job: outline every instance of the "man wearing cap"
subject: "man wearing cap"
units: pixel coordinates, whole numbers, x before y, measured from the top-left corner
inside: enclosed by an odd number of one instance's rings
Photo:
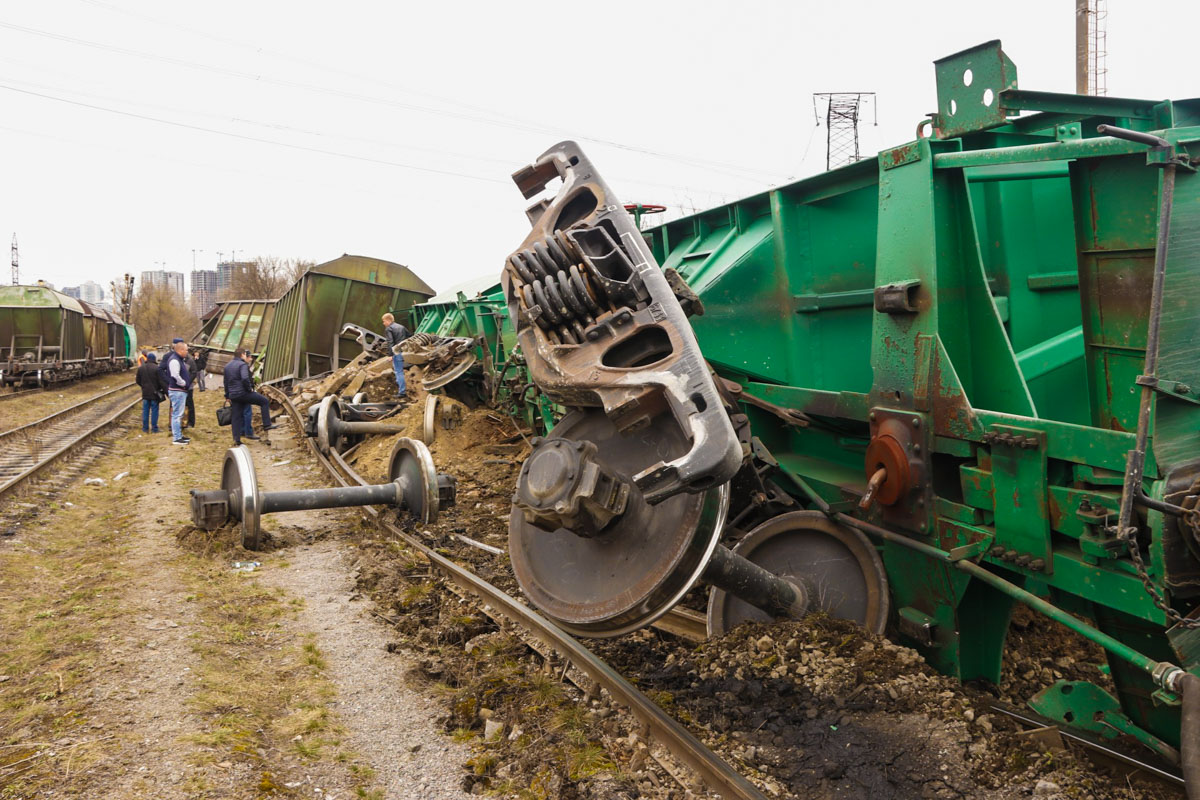
[[[240,445],[242,438],[257,439],[249,425],[249,413],[254,403],[260,406],[262,416],[263,430],[268,431],[272,427],[270,416],[268,399],[254,390],[248,362],[251,356],[245,348],[238,348],[235,352],[232,360],[225,366],[223,378],[226,397],[230,400],[232,408],[231,421],[233,442],[235,446]]]
[[[182,435],[182,419],[186,408],[189,391],[191,387],[191,377],[186,360],[187,346],[182,338],[173,338],[172,349],[164,359],[160,372],[164,377],[167,384],[171,411],[171,431],[173,438],[173,444],[185,445],[190,443],[190,439]]]
[[[138,368],[134,382],[141,388],[143,403],[142,425],[144,433],[158,433],[159,404],[166,395],[167,387],[165,381],[159,373],[156,355],[152,352],[143,354],[144,363]]]

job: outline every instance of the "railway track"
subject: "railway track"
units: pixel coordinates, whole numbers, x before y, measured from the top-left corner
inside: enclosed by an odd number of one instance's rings
[[[374,507],[364,509],[384,530],[416,549],[465,592],[519,626],[601,686],[630,711],[676,759],[701,774],[709,788],[726,798],[763,798],[761,792],[599,658],[566,633],[525,605],[437,552],[411,534],[383,519]],[[1138,771],[1172,788],[1183,788],[1183,780],[1178,770],[1157,760],[1139,758],[1105,740],[1065,729],[1058,730],[1064,740],[1081,748],[1118,770]],[[706,639],[704,615],[678,607],[655,623],[656,627],[696,642]],[[367,484],[346,460],[355,450],[326,457],[306,438],[311,451],[328,474],[342,486]],[[994,701],[991,709],[1028,729],[1057,726],[1027,709],[1019,709]],[[300,430],[303,421],[284,393],[266,386],[265,393],[283,406]],[[460,535],[455,538],[468,546],[498,555],[499,549]]]
[[[29,388],[27,389],[21,389],[0,393],[0,402],[19,397],[24,397],[44,392],[47,391],[43,388]]]
[[[64,459],[115,423],[141,400],[140,390],[131,382],[87,399],[75,405],[25,425],[0,433],[0,498],[7,496],[40,474],[51,465]]]
[[[523,629],[530,635],[563,657],[626,708],[674,758],[694,771],[712,791],[729,800],[765,800],[765,795],[744,776],[713,752],[683,726],[623,678],[609,665],[587,649],[571,636],[518,600],[433,550],[420,540],[384,519],[375,507],[363,508],[379,526],[420,553],[459,588]],[[343,486],[368,485],[338,453],[327,458],[319,452],[311,439],[305,438],[314,457],[336,482]],[[303,430],[303,420],[287,396],[273,387],[263,386],[262,391],[282,406],[299,430]]]

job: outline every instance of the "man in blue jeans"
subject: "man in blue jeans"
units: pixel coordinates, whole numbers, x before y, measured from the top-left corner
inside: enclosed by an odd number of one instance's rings
[[[252,428],[244,430],[252,403],[260,406],[264,432],[272,429],[268,398],[253,390],[253,382],[248,363],[250,356],[244,348],[238,348],[224,370],[223,379],[226,396],[232,403],[231,423],[234,446],[240,445],[242,438],[257,439]]]
[[[398,387],[398,392],[401,400],[406,399],[406,385],[404,372],[405,366],[403,354],[399,352],[398,346],[410,335],[406,328],[395,322],[394,314],[386,313],[382,317],[384,332],[389,349],[392,353],[392,361]]]
[[[146,361],[138,368],[134,382],[141,388],[143,401],[142,427],[144,433],[158,433],[159,405],[166,395],[167,385],[159,373],[156,354],[152,352],[145,355]]]
[[[166,356],[160,369],[160,374],[165,373],[164,377],[167,384],[171,410],[171,429],[174,445],[188,445],[191,439],[182,435],[182,419],[185,411],[192,378],[186,361],[187,346],[183,339],[175,338],[172,342],[172,351]]]

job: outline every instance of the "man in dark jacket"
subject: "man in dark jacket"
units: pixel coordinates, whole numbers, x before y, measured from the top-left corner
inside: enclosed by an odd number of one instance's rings
[[[159,372],[156,355],[152,352],[145,355],[146,361],[139,367],[135,377],[135,383],[141,388],[143,404],[142,424],[144,433],[158,433],[159,404],[166,397],[167,387]]]
[[[245,413],[252,403],[260,406],[263,431],[271,430],[271,425],[268,398],[254,391],[248,361],[250,356],[245,348],[237,348],[233,358],[225,368],[223,375],[225,394],[232,404],[231,426],[234,445],[240,445],[242,438],[257,439],[252,430],[243,431]]]
[[[398,387],[398,392],[402,401],[406,398],[406,385],[404,372],[405,364],[403,355],[399,349],[399,345],[410,335],[407,329],[395,321],[394,315],[390,313],[385,313],[382,318],[386,340],[392,355],[392,361]]]
[[[185,358],[189,373],[192,379],[187,390],[186,411],[186,423],[184,427],[189,428],[195,428],[195,422],[194,390],[197,377],[199,374],[199,369],[197,361],[189,351]]]
[[[206,391],[206,369],[210,351],[202,349],[201,348],[195,357],[197,368],[197,372],[195,376],[195,384],[200,392]]]

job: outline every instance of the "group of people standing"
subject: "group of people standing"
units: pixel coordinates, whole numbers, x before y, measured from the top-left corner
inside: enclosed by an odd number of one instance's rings
[[[184,339],[174,338],[169,351],[160,364],[154,351],[139,354],[139,367],[134,381],[141,388],[143,403],[142,425],[144,433],[159,433],[158,421],[160,404],[167,400],[170,405],[170,430],[173,445],[188,445],[191,438],[183,434],[183,429],[195,427],[194,390],[206,391],[205,374],[209,352],[203,349],[193,357]],[[239,348],[224,372],[225,397],[231,402],[233,414],[231,421],[234,445],[241,444],[242,438],[257,439],[253,432],[251,417],[252,406],[257,403],[261,407],[263,428],[268,431],[271,427],[268,400],[254,390],[248,364],[250,356],[244,348]]]
[[[143,401],[142,426],[144,433],[159,433],[158,421],[160,403],[170,401],[170,430],[173,445],[188,445],[191,440],[182,431],[195,426],[194,390],[205,391],[205,373],[209,351],[201,349],[193,356],[183,338],[174,338],[169,351],[160,364],[154,351],[139,352],[135,382],[141,388]],[[255,391],[250,368],[252,356],[246,348],[238,348],[223,372],[225,396],[232,407],[231,423],[234,446],[240,445],[243,439],[258,440],[252,428],[252,409],[256,405],[260,408],[263,431],[272,429],[268,398]],[[391,353],[400,399],[406,399],[405,364],[399,345],[411,335],[405,327],[397,323],[390,312],[382,317],[385,337]]]

